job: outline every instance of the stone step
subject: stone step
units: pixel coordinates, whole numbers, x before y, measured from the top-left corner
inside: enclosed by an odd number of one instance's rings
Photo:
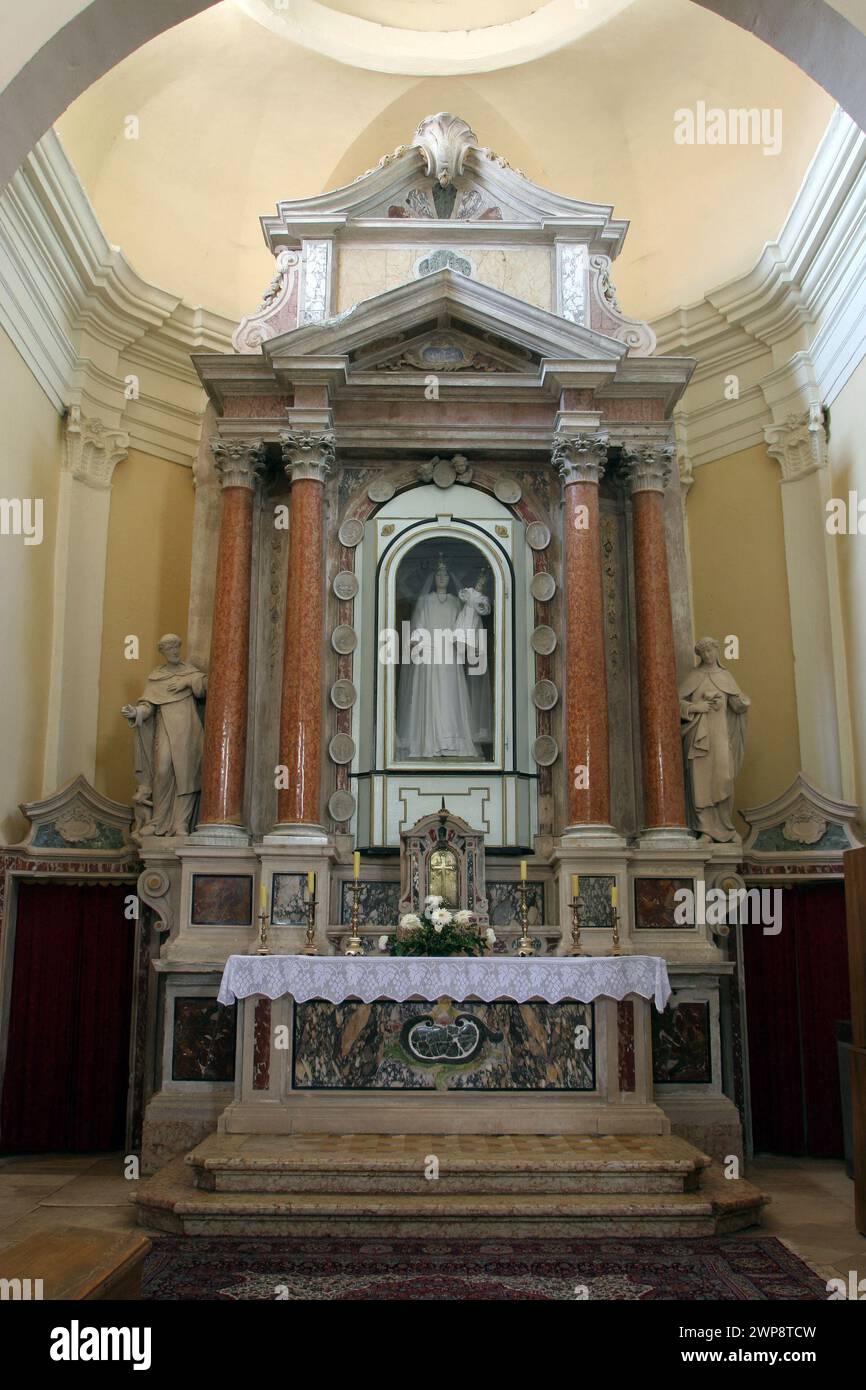
[[[757,1223],[764,1197],[746,1181],[728,1182],[714,1168],[705,1172],[703,1190],[694,1193],[616,1194],[489,1193],[485,1194],[443,1193],[433,1183],[422,1193],[307,1193],[205,1191],[194,1187],[192,1167],[179,1157],[142,1185],[137,1197],[140,1223],[149,1229],[187,1235],[420,1238],[523,1236],[537,1238],[637,1236],[692,1237],[735,1231]]]
[[[187,1156],[197,1188],[208,1191],[274,1193],[419,1194],[435,1190],[439,1195],[530,1194],[681,1193],[697,1191],[710,1158],[676,1136],[344,1135],[311,1134],[279,1136],[213,1134]]]

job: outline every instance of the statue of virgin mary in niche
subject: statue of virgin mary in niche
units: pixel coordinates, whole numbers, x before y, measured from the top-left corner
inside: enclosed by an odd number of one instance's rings
[[[485,756],[474,727],[480,718],[489,725],[489,686],[487,673],[469,676],[465,649],[468,636],[466,617],[490,612],[490,602],[478,588],[458,591],[457,583],[443,558],[423,585],[411,615],[410,660],[401,670],[397,707],[396,758],[424,758],[479,759]],[[469,691],[473,681],[487,685],[488,707],[481,692],[474,702]],[[477,635],[479,617],[475,616],[471,630]],[[478,732],[490,737],[490,732],[479,728]]]

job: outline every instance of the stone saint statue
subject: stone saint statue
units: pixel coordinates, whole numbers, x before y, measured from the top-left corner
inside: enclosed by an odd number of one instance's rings
[[[465,660],[470,701],[471,731],[474,742],[480,745],[489,744],[493,740],[491,687],[486,645],[482,650],[482,643],[486,643],[486,634],[482,619],[490,614],[492,605],[486,593],[487,575],[483,570],[478,576],[474,585],[460,590],[458,597],[463,606],[457,618],[458,651],[470,649]]]
[[[735,679],[719,662],[719,645],[713,638],[705,637],[694,646],[699,663],[684,681],[679,691],[689,822],[694,828],[714,841],[727,842],[738,838],[732,818],[734,786],[744,756],[747,716],[751,701],[740,690]]]
[[[157,645],[165,659],[164,663],[153,670],[137,703],[124,705],[121,711],[135,734],[135,773],[139,786],[134,801],[136,838],[142,835],[187,835],[190,831],[201,786],[203,727],[197,704],[205,695],[207,679],[205,674],[181,660],[181,639],[174,634],[166,634]]]
[[[459,650],[458,617],[465,607],[457,593],[457,586],[444,560],[440,560],[435,570],[426,580],[412,612],[410,663],[402,669],[399,688],[396,725],[398,758],[448,758],[477,759],[482,755],[472,733],[473,718],[469,692],[469,678]]]

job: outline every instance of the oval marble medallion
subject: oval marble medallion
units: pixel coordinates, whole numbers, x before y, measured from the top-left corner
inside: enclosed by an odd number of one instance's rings
[[[332,819],[337,822],[344,822],[349,820],[355,812],[356,806],[356,800],[352,794],[342,790],[338,790],[333,793],[328,802],[328,811]]]
[[[553,681],[546,679],[542,679],[535,684],[532,693],[532,699],[535,706],[540,710],[550,710],[556,705],[559,697],[559,692]]]
[[[364,533],[364,523],[356,518],[349,518],[340,526],[338,534],[341,544],[349,548],[353,548],[362,540]]]
[[[498,479],[494,484],[494,494],[498,500],[507,505],[512,505],[518,502],[522,496],[522,490],[520,485],[514,478],[507,476]]]
[[[551,536],[549,528],[541,522],[533,522],[528,525],[526,531],[526,542],[532,549],[538,551],[546,549],[550,542]]]
[[[331,640],[332,647],[339,654],[348,654],[354,651],[358,642],[357,634],[353,628],[344,624],[336,626],[332,633]]]
[[[394,496],[395,488],[393,484],[385,477],[373,479],[368,488],[367,493],[369,500],[375,503],[383,503],[388,501]]]
[[[550,766],[555,762],[559,754],[559,748],[555,739],[549,735],[542,735],[533,742],[532,753],[535,762],[540,766]]]
[[[346,709],[353,706],[357,697],[357,692],[353,683],[347,679],[339,679],[331,687],[330,696],[332,704],[339,709]]]
[[[552,599],[556,591],[556,581],[553,575],[547,571],[539,571],[534,575],[530,585],[530,592],[535,599],[540,602],[547,602]]]
[[[557,638],[553,629],[547,625],[539,625],[533,631],[530,638],[530,642],[533,649],[538,655],[549,655],[555,650],[557,643]]]
[[[355,574],[347,569],[340,572],[334,577],[332,585],[333,591],[337,598],[344,600],[352,599],[357,594],[359,587],[359,582]]]
[[[355,753],[355,743],[349,734],[339,732],[329,742],[329,755],[332,761],[339,765],[351,763]]]

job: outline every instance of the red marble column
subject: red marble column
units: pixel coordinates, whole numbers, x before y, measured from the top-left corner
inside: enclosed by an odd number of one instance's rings
[[[682,828],[686,826],[682,746],[680,728],[678,688],[665,531],[663,491],[671,470],[672,446],[648,447],[635,452],[625,451],[624,461],[632,497],[634,549],[634,576],[638,654],[644,820],[644,829]]]
[[[334,439],[331,433],[294,432],[282,435],[284,464],[292,482],[279,747],[279,763],[288,769],[288,785],[278,790],[277,817],[278,828],[321,827],[320,792],[322,760],[322,702],[324,595],[324,483],[334,456]]]
[[[222,502],[206,709],[199,827],[242,826],[246,754],[253,502],[256,484],[265,460],[263,443],[218,439],[212,445],[222,489]]]
[[[606,435],[559,435],[554,439],[553,460],[559,471],[564,490],[563,515],[566,694],[565,722],[568,787],[568,828],[610,825],[609,738],[604,633],[602,564],[598,486],[608,457]]]

